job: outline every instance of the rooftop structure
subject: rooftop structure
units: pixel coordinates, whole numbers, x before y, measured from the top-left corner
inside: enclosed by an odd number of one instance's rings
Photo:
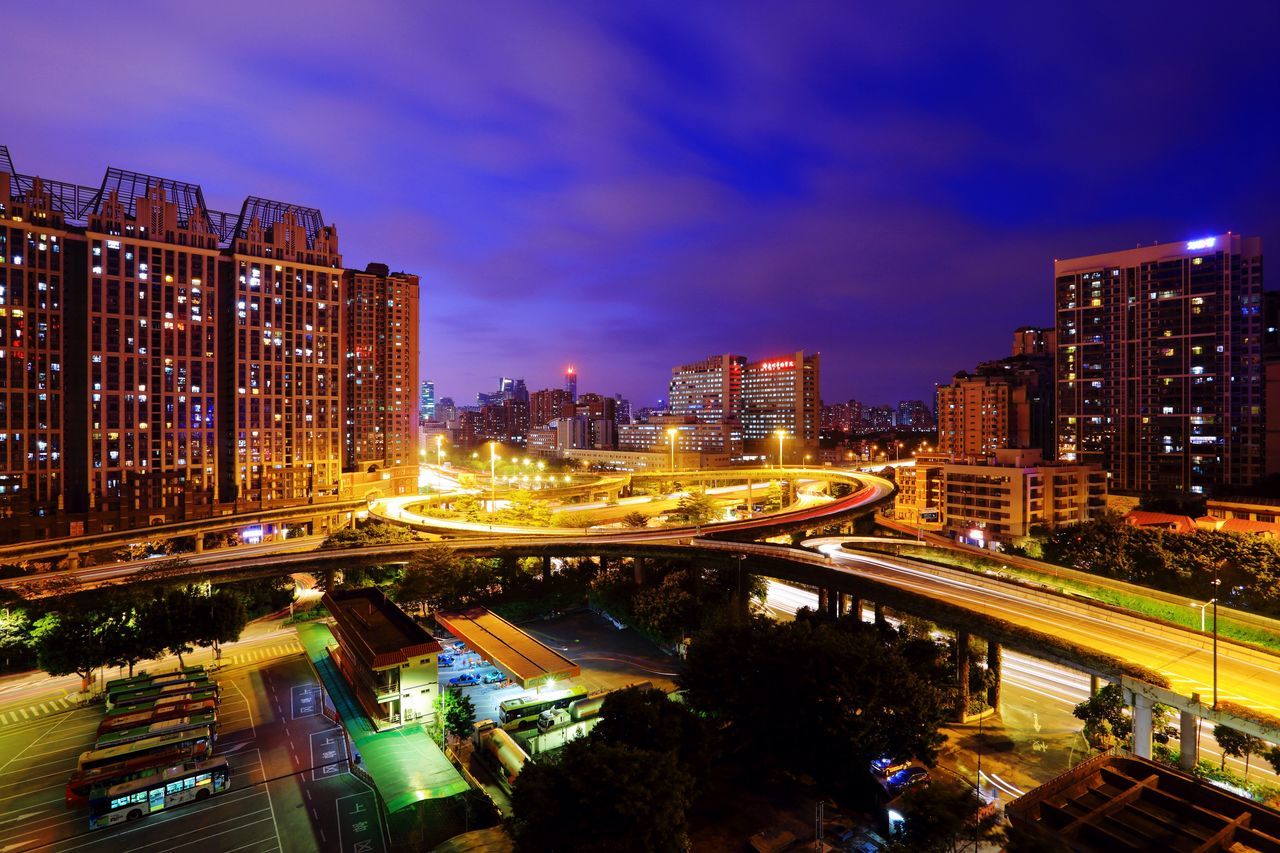
[[[457,636],[523,687],[530,688],[580,675],[580,666],[482,606],[463,611],[435,614],[436,620],[451,633]]]

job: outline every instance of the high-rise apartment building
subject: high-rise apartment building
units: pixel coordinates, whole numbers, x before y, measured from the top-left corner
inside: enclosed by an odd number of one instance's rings
[[[83,246],[65,224],[63,211],[54,203],[50,191],[39,179],[19,183],[5,148],[0,146],[0,289],[0,517],[10,530],[37,516],[51,514],[61,508],[66,486],[66,432],[63,417],[63,397],[66,378],[64,348],[67,336],[68,268],[84,263]]]
[[[712,423],[738,416],[741,410],[743,387],[743,373],[746,357],[725,353],[673,368],[668,388],[668,414],[680,416],[691,415],[704,422]]]
[[[531,393],[529,397],[529,421],[531,429],[545,426],[551,421],[562,416],[566,413],[566,406],[571,406],[570,391],[559,388],[541,390]]]
[[[221,363],[224,400],[220,414],[222,500],[263,504],[338,493],[344,442],[341,359],[342,267],[335,227],[325,224],[318,210],[250,196],[243,205],[223,271],[222,303],[225,317]]]
[[[1015,330],[1013,337],[1013,343],[1011,352],[1012,356],[1046,356],[1052,358],[1056,350],[1056,330],[1052,328],[1040,328],[1028,326],[1023,326]]]
[[[373,263],[363,271],[348,270],[343,274],[345,359],[345,465],[348,470],[364,470],[373,465],[380,467],[408,464],[416,458],[419,415],[414,396],[418,372],[417,324],[420,280],[414,274],[392,273],[386,265]]]
[[[1113,476],[1112,489],[1144,492],[1173,491],[1204,493],[1216,485],[1247,485],[1261,475],[1263,426],[1261,366],[1262,240],[1228,233],[1177,243],[1169,243],[1055,262],[1055,296],[1058,338],[1056,360],[1056,430],[1059,459],[1100,464]]]
[[[938,420],[938,452],[962,456],[977,456],[1008,448],[1038,448],[1047,459],[1053,454],[1052,361],[1045,356],[1020,356],[981,363],[974,373],[962,371],[954,376],[951,384],[937,387]]]
[[[742,374],[741,420],[743,437],[748,451],[761,451],[779,430],[791,438],[795,449],[817,447],[820,426],[819,355],[799,351],[791,355],[745,363]]]
[[[916,431],[927,431],[933,429],[935,425],[935,419],[929,405],[920,400],[904,400],[899,402],[897,409],[897,426],[909,428]]]

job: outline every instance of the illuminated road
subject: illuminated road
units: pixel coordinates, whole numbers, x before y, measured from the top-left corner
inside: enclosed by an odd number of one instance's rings
[[[1072,736],[1081,728],[1081,722],[1072,715],[1072,708],[1089,697],[1090,678],[1085,674],[1023,654],[1007,651],[1002,654],[1001,672],[1002,678],[1000,713],[1006,725],[1023,729],[1029,739],[1041,735],[1046,738]],[[767,584],[766,604],[777,612],[792,615],[801,607],[818,608],[818,598],[816,593],[771,579]],[[1221,754],[1212,735],[1213,723],[1201,721],[1201,757],[1216,764],[1221,760]],[[1250,762],[1249,779],[1279,785],[1280,780],[1263,758]],[[991,783],[1015,797],[1022,791],[999,778]],[[1228,757],[1226,766],[1242,776],[1246,767],[1242,760]],[[870,609],[864,609],[863,621],[870,619]],[[1055,769],[1038,782],[1049,781]]]

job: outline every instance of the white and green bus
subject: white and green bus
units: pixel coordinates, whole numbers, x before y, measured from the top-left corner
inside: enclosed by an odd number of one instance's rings
[[[78,757],[77,772],[88,771],[98,767],[115,764],[125,760],[152,754],[160,754],[175,748],[189,749],[192,757],[200,759],[208,757],[212,753],[213,733],[205,727],[185,731],[151,736],[127,743],[85,751]]]
[[[186,763],[167,768],[160,773],[120,783],[104,789],[95,789],[89,798],[90,828],[96,829],[127,821],[136,821],[147,815],[187,803],[202,800],[229,789],[231,772],[226,758],[216,758],[204,761]]]
[[[588,696],[588,691],[582,687],[571,687],[558,690],[551,690],[540,693],[525,695],[499,702],[499,716],[502,727],[509,731],[535,726],[542,711],[557,708],[566,708],[573,702]]]
[[[101,735],[95,745],[95,749],[102,749],[142,740],[151,737],[205,728],[213,732],[216,740],[217,717],[215,713],[210,712],[172,719],[157,721]]]
[[[180,694],[210,691],[216,696],[218,692],[217,684],[204,676],[196,676],[183,681],[174,682],[162,685],[128,689],[107,695],[106,706],[109,712],[118,708],[131,707],[152,702],[159,699]]]
[[[106,682],[104,689],[107,694],[113,693],[132,688],[149,685],[158,686],[176,681],[187,680],[194,676],[202,676],[206,673],[203,665],[194,665],[180,669],[156,673],[140,672],[134,676],[115,679]]]

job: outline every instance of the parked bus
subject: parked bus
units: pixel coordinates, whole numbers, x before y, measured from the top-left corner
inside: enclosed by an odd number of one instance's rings
[[[106,703],[108,708],[113,708],[121,704],[130,702],[134,697],[153,694],[159,691],[158,695],[170,695],[176,692],[183,692],[201,686],[205,686],[213,683],[206,674],[200,674],[176,681],[171,681],[159,684],[147,684],[129,687],[112,692],[107,693]]]
[[[140,711],[156,711],[186,702],[199,702],[210,701],[218,704],[218,685],[213,681],[204,685],[185,693],[164,694],[146,698],[139,702],[121,703],[106,713],[105,720],[131,713],[136,713]]]
[[[167,767],[152,775],[116,784],[104,789],[95,789],[89,800],[91,830],[121,822],[138,820],[147,815],[193,801],[199,801],[230,788],[231,770],[225,757]]]
[[[157,736],[203,728],[209,729],[216,741],[217,717],[213,712],[186,717],[164,720],[113,732],[101,737],[95,745],[94,750],[100,750]]]
[[[566,708],[573,702],[588,696],[588,691],[582,687],[572,687],[559,690],[546,691],[539,694],[529,694],[499,702],[499,717],[503,728],[507,730],[517,730],[536,725],[538,716],[542,711],[557,708]]]
[[[140,672],[133,676],[115,679],[107,682],[104,689],[108,694],[131,687],[151,684],[156,685],[177,681],[186,680],[193,676],[203,675],[205,671],[203,665],[195,665],[180,669],[151,674],[145,671]]]
[[[131,707],[174,695],[194,692],[204,689],[211,689],[216,696],[218,689],[216,683],[208,680],[204,679],[198,681],[190,680],[157,687],[153,687],[140,690],[132,690],[107,696],[106,703],[107,710],[113,710],[122,707]]]
[[[99,738],[112,733],[162,721],[205,714],[215,714],[217,710],[217,703],[211,699],[182,701],[157,705],[153,707],[127,711],[110,715],[104,718],[96,732]]]
[[[205,758],[211,753],[213,736],[211,731],[207,727],[184,731],[157,735],[130,742],[104,748],[85,751],[79,757],[77,764],[77,771],[84,771],[116,763],[132,757],[163,752],[172,747],[190,746],[193,756],[197,758]]]
[[[68,781],[65,794],[66,808],[85,804],[93,788],[112,785],[154,774],[169,766],[197,760],[195,743],[182,743],[158,752],[147,752],[125,757],[116,763],[96,767],[90,770],[74,772]]]

